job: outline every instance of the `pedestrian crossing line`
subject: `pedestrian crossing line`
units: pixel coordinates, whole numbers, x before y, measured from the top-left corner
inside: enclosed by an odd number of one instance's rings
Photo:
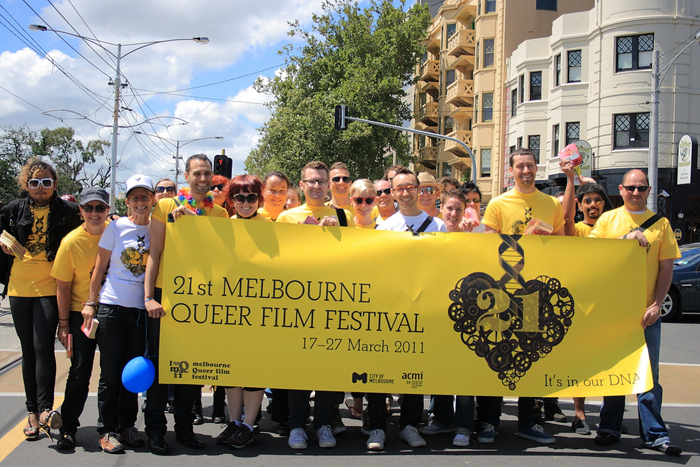
[[[18,425],[13,428],[4,436],[0,440],[0,463],[2,463],[6,457],[18,447],[25,439],[23,432],[24,425],[26,424],[26,419],[23,419]],[[54,401],[55,407],[59,407],[62,403],[64,398],[61,396],[59,397],[55,397]]]

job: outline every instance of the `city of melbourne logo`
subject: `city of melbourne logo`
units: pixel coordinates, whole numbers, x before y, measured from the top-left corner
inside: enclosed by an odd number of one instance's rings
[[[500,267],[506,272],[499,281],[487,274],[479,272],[473,273],[459,280],[454,289],[449,292],[450,303],[447,314],[454,323],[453,329],[460,334],[462,342],[478,356],[485,359],[490,369],[497,373],[501,382],[511,390],[515,390],[516,384],[528,371],[534,363],[548,355],[554,347],[562,342],[571,325],[574,314],[574,298],[558,279],[542,276],[527,281],[519,274],[525,265],[524,251],[518,243],[520,236],[501,235],[502,241],[498,250]]]

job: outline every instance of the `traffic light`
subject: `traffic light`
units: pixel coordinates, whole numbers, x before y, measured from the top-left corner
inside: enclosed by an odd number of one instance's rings
[[[217,155],[214,159],[214,166],[213,170],[215,175],[221,175],[225,177],[230,179],[232,174],[232,159],[225,155]]]
[[[339,105],[335,107],[335,130],[346,130],[348,122],[346,118],[348,114],[347,106],[343,105]]]

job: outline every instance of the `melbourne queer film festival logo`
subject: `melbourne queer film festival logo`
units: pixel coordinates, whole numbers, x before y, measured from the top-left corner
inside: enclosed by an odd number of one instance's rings
[[[524,376],[534,363],[548,355],[554,347],[562,342],[571,324],[574,313],[574,298],[558,279],[542,275],[527,281],[519,274],[524,266],[524,251],[518,242],[521,236],[500,235],[503,240],[498,249],[499,264],[506,273],[498,280],[482,272],[473,273],[459,280],[454,289],[449,292],[451,302],[447,313],[454,324],[454,330],[459,333],[464,344],[478,356],[484,358],[492,370],[497,373],[501,382],[511,390],[515,390],[517,382]]]

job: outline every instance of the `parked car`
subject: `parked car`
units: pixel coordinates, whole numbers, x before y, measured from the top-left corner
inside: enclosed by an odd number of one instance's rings
[[[672,283],[661,307],[661,319],[666,322],[679,318],[684,311],[700,311],[700,243],[693,243],[680,247],[682,257],[674,261],[674,265]]]

